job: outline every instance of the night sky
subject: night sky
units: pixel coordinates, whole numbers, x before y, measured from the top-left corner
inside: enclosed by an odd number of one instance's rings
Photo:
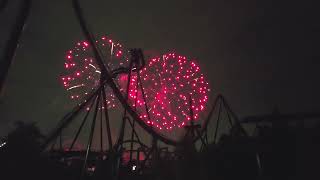
[[[270,113],[276,105],[283,112],[320,112],[320,87],[319,83],[320,71],[319,53],[320,31],[320,23],[316,5],[307,1],[293,2],[276,1],[230,0],[193,1],[189,0],[153,1],[148,0],[128,1],[91,0],[81,2],[92,31],[98,35],[106,34],[128,47],[138,47],[143,49],[146,54],[159,54],[174,50],[180,54],[197,59],[199,64],[209,81],[212,91],[211,98],[220,93],[226,97],[234,111],[241,117],[258,114]],[[48,1],[34,0],[30,16],[24,31],[13,63],[10,69],[5,89],[0,104],[0,136],[5,135],[12,127],[14,121],[37,122],[44,132],[51,129],[58,121],[72,107],[65,91],[59,82],[59,78],[62,73],[65,53],[76,42],[84,39],[73,11],[71,1],[63,0]],[[4,45],[14,21],[19,0],[10,0],[9,6],[0,15],[0,54],[3,54]]]

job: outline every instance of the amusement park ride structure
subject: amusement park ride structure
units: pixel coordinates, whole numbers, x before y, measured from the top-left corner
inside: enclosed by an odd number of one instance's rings
[[[111,70],[104,62],[106,57],[102,56],[99,48],[96,44],[95,38],[90,32],[78,0],[73,0],[73,7],[83,33],[86,39],[91,46],[96,63],[101,72],[98,86],[89,93],[80,104],[77,105],[59,121],[58,125],[47,136],[42,145],[42,153],[53,159],[68,165],[72,164],[73,159],[78,159],[81,163],[81,178],[96,172],[94,163],[99,163],[102,169],[101,173],[107,173],[103,177],[110,177],[110,179],[118,179],[120,173],[122,168],[130,169],[135,174],[144,174],[156,164],[156,160],[165,160],[172,161],[185,158],[184,155],[174,149],[186,148],[186,145],[200,152],[204,152],[212,145],[217,145],[222,124],[229,124],[229,133],[230,137],[243,137],[254,144],[248,148],[254,147],[252,153],[256,159],[254,163],[258,168],[258,173],[262,178],[263,170],[263,164],[269,164],[260,160],[260,154],[268,154],[268,152],[259,152],[259,143],[256,141],[259,137],[255,139],[251,138],[242,126],[242,124],[272,123],[272,130],[286,128],[287,122],[300,122],[304,123],[303,119],[319,119],[320,113],[311,113],[281,114],[277,112],[267,115],[248,117],[240,121],[236,114],[233,112],[226,100],[222,95],[217,95],[206,118],[201,121],[195,121],[193,117],[192,98],[190,94],[189,101],[189,111],[190,123],[184,126],[185,130],[184,137],[180,140],[175,139],[159,131],[142,119],[136,106],[132,106],[132,102],[129,102],[129,92],[131,87],[142,93],[146,115],[148,120],[152,118],[149,113],[147,100],[140,74],[140,70],[144,68],[146,63],[141,49],[130,49],[129,67],[122,67]],[[3,91],[6,77],[19,42],[26,21],[29,15],[31,4],[31,0],[24,0],[21,4],[17,18],[4,49],[4,55],[0,65],[0,93]],[[121,123],[117,133],[117,140],[113,135],[115,131],[109,117],[109,112],[107,104],[107,96],[106,91],[107,87],[111,89],[113,93],[124,109],[123,114],[121,114]],[[76,150],[75,146],[80,137],[80,133],[84,131],[86,122],[89,126],[87,144],[85,150]],[[63,141],[62,134],[69,127],[76,127],[77,129],[71,142],[67,148]],[[116,79],[119,75],[127,77],[125,92],[121,91],[117,83]],[[100,140],[99,145],[100,151],[94,151],[92,147],[94,140]],[[9,0],[0,1],[0,13],[5,8]],[[133,78],[134,73],[138,82],[135,87],[130,86],[130,83]],[[144,137],[141,138],[141,132],[151,137],[151,141],[146,141]],[[0,140],[0,148],[7,144],[5,140]],[[82,120],[79,126],[74,122],[79,118]],[[133,103],[137,103],[137,98],[135,98]],[[124,135],[129,133],[129,138]],[[220,122],[223,120],[227,121],[224,123]],[[126,155],[127,160],[123,159]],[[274,167],[273,163],[270,167]],[[273,139],[280,139],[276,137]]]
[[[108,66],[105,65],[98,48],[94,45],[96,40],[87,28],[87,24],[83,15],[82,10],[77,0],[74,0],[73,3],[75,12],[79,21],[82,30],[88,42],[92,45],[94,57],[101,71],[100,83],[98,87],[88,95],[82,103],[78,105],[60,121],[57,127],[49,135],[46,141],[43,145],[43,150],[48,150],[51,143],[51,148],[55,146],[54,141],[61,136],[61,132],[66,128],[71,125],[73,121],[84,109],[88,108],[73,140],[70,146],[66,149],[71,153],[77,139],[92,110],[93,116],[89,133],[89,137],[85,152],[82,173],[86,173],[88,160],[91,152],[93,138],[98,117],[99,109],[101,109],[100,122],[100,150],[107,158],[111,162],[112,176],[117,176],[118,169],[122,163],[121,160],[125,152],[129,153],[129,160],[126,164],[131,166],[137,172],[142,173],[147,164],[150,160],[160,156],[161,153],[171,154],[165,157],[176,158],[180,158],[174,152],[168,153],[166,148],[159,148],[158,141],[171,146],[176,147],[181,145],[181,142],[165,136],[140,119],[138,112],[129,104],[128,99],[130,84],[132,77],[132,72],[137,73],[137,89],[142,92],[143,99],[148,118],[150,121],[150,115],[148,112],[148,104],[146,100],[143,85],[140,76],[139,71],[144,67],[145,63],[144,57],[141,49],[131,49],[130,52],[131,57],[129,63],[129,67],[125,68],[120,68],[110,71]],[[193,145],[200,141],[200,150],[204,149],[210,143],[207,136],[211,130],[208,125],[215,110],[219,108],[218,116],[213,142],[216,142],[219,125],[221,111],[223,107],[227,113],[227,117],[231,126],[238,127],[239,133],[246,136],[246,133],[239,123],[238,119],[232,111],[223,96],[218,95],[207,118],[202,125],[196,124],[193,120],[192,102],[190,96],[190,115],[191,119],[190,124],[185,127],[187,131],[184,138],[191,138]],[[105,90],[108,85],[111,88],[116,97],[120,102],[124,109],[120,128],[117,141],[113,143],[110,126],[109,114],[106,102],[106,92]],[[122,93],[114,80],[119,74],[126,74],[128,78],[126,92],[126,96]],[[142,142],[136,129],[137,124],[148,134],[152,137],[152,142],[150,146]],[[105,121],[108,146],[108,150],[103,151],[103,118]],[[131,137],[127,140],[124,139],[125,132],[131,132]],[[130,144],[130,149],[125,151],[124,144]],[[144,158],[140,160],[140,152],[143,153]],[[134,159],[134,154],[137,156],[135,164],[133,163]],[[137,144],[138,148],[134,149],[133,144]],[[60,145],[62,144],[60,137]]]
[[[172,147],[180,146],[181,142],[164,135],[140,119],[139,114],[136,109],[131,106],[128,101],[129,90],[133,72],[136,73],[138,82],[136,88],[141,90],[148,119],[150,120],[150,116],[143,86],[139,72],[145,65],[144,57],[141,49],[130,49],[130,56],[129,67],[123,68],[123,67],[112,70],[105,64],[99,48],[95,44],[95,39],[89,30],[80,6],[78,0],[73,0],[73,7],[81,28],[87,40],[92,47],[94,58],[98,66],[101,71],[100,82],[97,88],[95,89],[85,97],[84,101],[76,106],[71,112],[66,114],[48,136],[42,146],[43,151],[54,151],[57,139],[59,140],[61,151],[63,144],[61,134],[64,129],[71,126],[75,118],[81,116],[81,113],[85,112],[83,119],[70,145],[67,149],[67,153],[72,154],[76,142],[88,119],[92,118],[89,133],[88,141],[84,155],[84,161],[82,171],[82,175],[88,170],[87,164],[90,157],[97,155],[92,150],[92,145],[96,124],[100,122],[100,152],[99,157],[106,157],[111,162],[113,175],[116,176],[124,153],[129,153],[129,160],[126,164],[130,165],[136,158],[138,164],[133,166],[135,171],[141,173],[146,165],[152,158],[159,157],[161,153],[169,153],[167,147],[159,147],[159,142]],[[215,100],[207,119],[203,121],[202,125],[196,124],[193,119],[192,101],[190,95],[190,124],[185,126],[186,131],[185,138],[189,138],[193,144],[200,142],[200,150],[203,150],[208,144],[216,142],[220,120],[221,113],[221,109],[224,108],[226,112],[229,124],[234,127],[238,127],[240,134],[246,135],[246,133],[240,124],[238,119],[229,106],[223,96],[218,95]],[[26,0],[21,4],[19,14],[14,28],[7,43],[3,64],[1,72],[1,91],[3,88],[4,82],[12,60],[14,56],[24,26],[29,15],[31,4],[31,0]],[[112,137],[108,108],[106,102],[106,93],[105,89],[109,86],[121,104],[124,110],[117,141]],[[122,93],[114,80],[119,74],[127,76],[127,83],[126,94]],[[145,132],[151,136],[152,140],[151,146],[142,141],[136,129],[138,124]],[[219,109],[215,128],[207,128],[216,109]],[[211,130],[215,130],[213,140],[211,143],[208,136]],[[104,141],[103,137],[107,137],[108,150],[103,148]],[[125,140],[124,132],[131,132],[130,138]],[[1,10],[6,6],[7,1],[2,1]],[[172,152],[170,158],[177,158],[178,155]],[[129,150],[125,150],[124,145],[129,144]],[[105,122],[105,132],[103,132],[103,122]],[[140,158],[140,152],[143,153],[144,158]],[[65,151],[62,156],[67,156]],[[137,154],[135,159],[134,154]]]
[[[111,164],[110,169],[113,177],[116,177],[121,165],[123,165],[122,158],[125,153],[129,154],[129,160],[124,164],[127,166],[132,166],[132,170],[136,172],[142,173],[146,167],[150,165],[150,160],[162,157],[161,154],[167,154],[164,157],[173,159],[178,158],[184,158],[173,152],[168,152],[168,148],[158,146],[159,142],[175,147],[182,146],[182,142],[167,137],[140,119],[138,112],[129,104],[128,99],[130,84],[132,77],[132,73],[135,72],[139,83],[137,83],[136,89],[142,92],[142,96],[145,103],[144,105],[147,113],[147,117],[150,121],[150,116],[143,86],[139,72],[145,65],[144,57],[141,49],[131,49],[130,52],[131,57],[129,63],[129,67],[111,70],[104,62],[100,52],[98,48],[95,44],[96,40],[89,30],[81,9],[77,0],[73,0],[73,6],[82,30],[87,40],[92,46],[94,57],[101,72],[100,82],[99,86],[88,95],[83,102],[78,105],[69,113],[64,116],[57,126],[49,135],[43,145],[43,150],[53,150],[57,139],[60,141],[60,147],[62,147],[61,133],[66,128],[71,125],[75,118],[85,111],[83,119],[70,145],[67,149],[69,154],[72,152],[79,135],[88,119],[90,113],[93,113],[92,118],[88,142],[85,151],[81,176],[88,172],[88,162],[92,153],[92,145],[96,124],[100,122],[100,152],[98,157],[106,157]],[[193,120],[192,102],[190,96],[190,114],[191,120],[189,125],[185,126],[186,130],[185,138],[189,139],[188,143],[195,144],[200,142],[200,150],[202,150],[210,143],[208,139],[208,134],[210,130],[215,130],[213,142],[216,142],[222,108],[226,111],[227,117],[231,126],[238,127],[240,134],[246,136],[246,133],[239,123],[238,119],[232,111],[223,96],[218,95],[206,120],[203,121],[202,125],[196,124]],[[112,136],[108,110],[106,102],[106,91],[107,85],[111,88],[114,94],[121,104],[124,109],[120,128],[116,142]],[[120,90],[118,86],[113,79],[121,74],[125,74],[128,78],[125,96]],[[137,125],[152,137],[152,143],[148,145],[142,141],[136,129]],[[214,111],[219,108],[216,129],[207,128],[214,113]],[[106,134],[108,145],[108,149],[104,150],[103,145],[103,141],[104,134]],[[125,132],[131,132],[131,137],[125,141],[124,136]],[[129,151],[124,148],[125,143],[130,145]],[[103,133],[103,121],[105,121],[106,131]],[[141,153],[144,158],[141,158]],[[99,109],[101,110],[99,115]]]
[[[98,87],[88,94],[84,101],[76,106],[71,112],[66,114],[48,136],[42,146],[43,151],[52,153],[57,152],[54,147],[58,139],[62,149],[62,141],[61,134],[65,128],[72,126],[75,118],[81,116],[81,113],[85,112],[81,123],[70,145],[66,150],[61,149],[60,154],[57,158],[61,158],[72,155],[75,144],[88,119],[92,118],[89,133],[88,142],[84,153],[77,154],[83,157],[83,164],[81,176],[85,175],[88,171],[90,158],[106,159],[110,164],[110,169],[111,175],[114,179],[118,174],[120,166],[123,164],[122,159],[124,153],[129,153],[129,160],[125,166],[132,166],[132,170],[142,173],[146,167],[150,165],[149,160],[159,158],[164,153],[166,158],[184,158],[174,152],[169,152],[167,147],[160,147],[159,142],[172,147],[178,147],[182,145],[182,141],[178,141],[164,135],[140,119],[139,114],[129,103],[128,99],[130,84],[132,77],[132,72],[136,72],[138,82],[136,88],[140,90],[145,103],[145,109],[149,120],[151,118],[148,109],[148,104],[146,100],[143,86],[139,72],[145,65],[144,57],[141,49],[131,49],[129,67],[111,70],[104,62],[99,49],[95,44],[95,39],[89,30],[80,6],[78,0],[73,0],[73,6],[81,28],[87,40],[92,46],[94,57],[98,66],[101,71],[100,82]],[[207,118],[201,124],[195,124],[193,118],[192,101],[190,95],[190,124],[185,126],[186,131],[185,138],[192,142],[193,146],[200,143],[199,150],[200,152],[212,143],[216,143],[221,116],[222,109],[225,109],[226,118],[232,129],[236,129],[236,135],[247,136],[247,134],[240,124],[239,120],[222,95],[217,95]],[[21,6],[21,10],[16,23],[15,29],[10,36],[5,54],[6,63],[4,67],[7,71],[1,71],[1,89],[2,89],[7,72],[9,68],[21,34],[29,12],[31,0],[26,0]],[[105,89],[109,86],[121,104],[124,110],[117,141],[112,137],[110,120],[106,100],[106,93]],[[92,145],[95,129],[97,123],[100,123],[100,153],[92,152]],[[120,74],[126,74],[128,81],[125,95],[120,91],[118,86],[114,80]],[[146,133],[151,136],[152,140],[150,145],[142,141],[136,129],[137,125]],[[213,121],[212,115],[218,110],[215,128],[209,128],[209,123]],[[131,132],[130,138],[125,140],[124,132]],[[105,140],[108,145],[107,151],[103,146]],[[124,148],[125,144],[129,144],[129,151]],[[214,134],[212,139],[208,138],[208,134]],[[103,121],[105,125],[106,132],[103,132]],[[142,153],[144,158],[140,158],[140,153]],[[3,3],[0,10],[6,5]],[[107,136],[107,141],[102,138]],[[91,117],[89,113],[94,113]]]

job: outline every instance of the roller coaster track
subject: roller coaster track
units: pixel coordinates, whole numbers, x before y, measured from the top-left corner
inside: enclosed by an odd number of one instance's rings
[[[101,83],[99,87],[95,90],[89,94],[84,102],[77,106],[69,113],[64,116],[58,124],[58,126],[49,134],[47,139],[43,145],[44,148],[58,136],[61,131],[69,125],[77,114],[88,105],[89,102],[96,97],[97,93],[101,91],[105,86],[109,86],[112,90],[116,97],[120,102],[123,107],[138,124],[142,128],[154,138],[166,144],[175,146],[179,145],[179,142],[163,135],[156,131],[150,126],[145,123],[139,116],[135,110],[131,107],[126,99],[119,89],[117,85],[114,80],[117,75],[123,73],[127,73],[131,70],[123,67],[117,69],[110,72],[103,62],[101,55],[100,55],[98,47],[95,46],[95,41],[94,37],[90,32],[78,0],[73,0],[73,7],[82,30],[86,38],[93,47],[93,53],[98,65],[101,71]],[[222,95],[218,95],[215,100],[207,118],[204,121],[199,134],[194,140],[195,141],[199,140],[202,136],[208,129],[208,125],[212,118],[213,113],[217,107],[218,102],[222,101],[226,109],[230,112],[231,116],[235,119],[236,125],[241,127],[238,118],[235,114],[231,109],[229,105],[225,99]],[[142,62],[140,68],[135,70],[143,68],[145,62]],[[244,134],[246,134],[242,128]]]

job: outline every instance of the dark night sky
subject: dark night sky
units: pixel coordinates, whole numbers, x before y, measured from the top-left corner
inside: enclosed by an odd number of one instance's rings
[[[166,52],[170,50],[174,50],[186,56],[196,58],[209,80],[214,94],[221,93],[228,99],[235,112],[241,117],[254,114],[269,113],[277,105],[281,112],[320,111],[319,58],[320,26],[316,5],[307,1],[293,2],[276,1],[230,0],[193,1],[189,0],[163,1],[122,1],[90,0],[82,3],[92,30],[97,34],[109,34],[127,47],[141,47],[147,52]],[[6,88],[0,104],[0,135],[6,134],[14,121],[21,120],[38,122],[39,126],[46,130],[52,128],[57,122],[68,110],[69,105],[67,95],[59,83],[58,79],[63,69],[64,54],[76,41],[84,39],[72,10],[71,1],[63,0],[49,1],[35,0],[17,52],[7,80]],[[19,0],[12,0],[5,11],[0,14],[0,50],[2,50],[16,13],[15,7]]]

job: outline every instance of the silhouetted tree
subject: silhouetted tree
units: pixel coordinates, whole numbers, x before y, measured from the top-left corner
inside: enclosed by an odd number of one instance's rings
[[[45,155],[41,153],[41,144],[44,139],[44,135],[41,134],[40,130],[36,127],[35,123],[15,122],[15,129],[6,136],[5,140],[7,144],[0,149],[0,159],[1,179],[19,180],[24,179],[40,180],[47,179],[45,180],[67,179],[67,177],[60,165],[49,160]]]

